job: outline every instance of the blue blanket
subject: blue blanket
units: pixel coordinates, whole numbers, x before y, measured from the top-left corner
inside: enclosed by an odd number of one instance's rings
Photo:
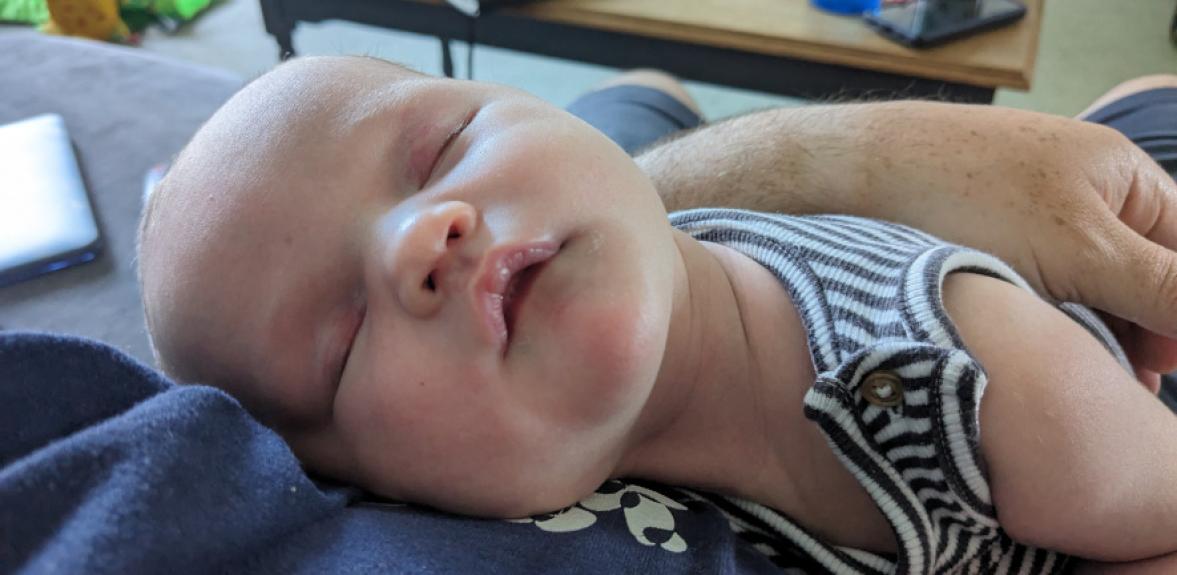
[[[742,522],[714,498],[658,485],[610,481],[589,499],[558,513],[514,521],[462,518],[417,506],[374,500],[355,489],[309,478],[279,436],[252,419],[230,395],[206,386],[177,386],[164,376],[108,346],[88,340],[53,335],[0,333],[0,573],[169,573],[249,572],[268,573],[530,573],[535,572],[682,573],[776,573],[797,561],[791,552]]]

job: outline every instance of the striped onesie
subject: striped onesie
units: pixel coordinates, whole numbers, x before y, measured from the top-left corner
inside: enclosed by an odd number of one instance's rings
[[[983,368],[969,355],[943,309],[940,290],[946,274],[956,271],[980,273],[1031,289],[1013,270],[992,256],[945,242],[905,226],[846,216],[789,216],[730,209],[702,209],[672,213],[671,224],[698,240],[714,242],[738,250],[773,272],[790,294],[805,329],[817,379],[803,400],[805,416],[819,425],[834,453],[870,495],[895,530],[899,554],[888,556],[826,544],[783,515],[757,503],[724,496],[721,506],[743,521],[790,543],[784,552],[834,573],[1062,573],[1069,557],[1013,542],[998,525],[979,448],[979,404],[987,382]],[[1092,312],[1074,304],[1063,304],[1060,308],[1103,342],[1127,370],[1128,362],[1113,336]]]

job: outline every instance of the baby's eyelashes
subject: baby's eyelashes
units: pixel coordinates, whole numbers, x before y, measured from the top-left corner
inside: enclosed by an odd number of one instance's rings
[[[436,157],[431,165],[425,180],[426,184],[434,179],[434,174],[438,167],[444,163],[443,160],[446,156],[453,143],[462,132],[466,129],[477,114],[477,110],[474,110],[466,116],[462,122],[449,134],[441,147]]]

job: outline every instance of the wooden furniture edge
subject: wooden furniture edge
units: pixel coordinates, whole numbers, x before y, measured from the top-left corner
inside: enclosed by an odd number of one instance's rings
[[[833,45],[822,45],[776,37],[750,34],[737,34],[691,25],[630,16],[623,17],[537,2],[507,9],[521,16],[582,27],[592,27],[616,32],[691,43],[704,43],[711,46],[830,64],[919,77],[933,80],[948,81],[993,88],[1004,87],[1026,90],[1030,87],[1040,33],[1032,33],[1025,67],[1015,70],[1006,70],[983,66],[973,66],[940,61],[933,64],[911,57],[897,59],[891,54],[886,55]],[[1037,1],[1027,15],[1023,26],[1040,26],[1043,4]],[[413,0],[439,4],[443,0]]]

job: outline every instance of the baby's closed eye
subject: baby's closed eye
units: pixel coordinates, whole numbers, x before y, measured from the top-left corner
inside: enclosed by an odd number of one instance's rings
[[[435,180],[435,175],[439,170],[448,167],[445,161],[452,146],[452,145],[459,135],[461,135],[470,124],[477,114],[477,110],[474,110],[465,116],[461,123],[452,130],[444,141],[429,168],[421,187],[425,187],[429,183]]]

